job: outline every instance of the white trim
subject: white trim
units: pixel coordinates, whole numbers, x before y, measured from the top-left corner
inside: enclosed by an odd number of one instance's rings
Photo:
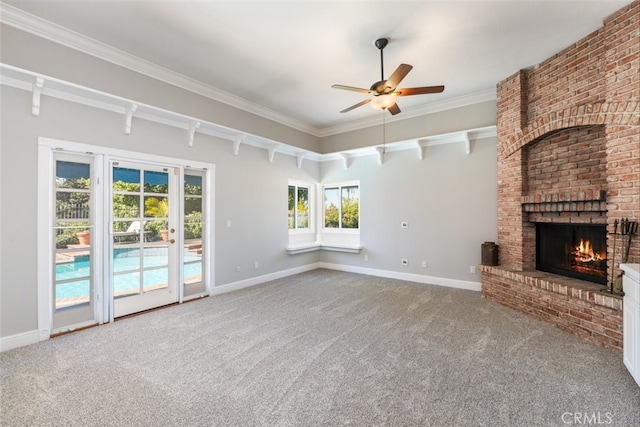
[[[291,255],[321,250],[332,251],[337,252],[356,253],[360,253],[363,247],[359,245],[331,244],[324,244],[320,242],[315,241],[313,242],[308,242],[297,244],[290,245],[286,247],[287,252]]]
[[[278,279],[322,268],[333,270],[408,281],[480,292],[482,283],[468,281],[392,271],[323,262],[319,262],[297,267],[222,285],[213,287],[209,293],[212,296],[218,295],[254,286]],[[31,331],[16,335],[0,338],[0,352],[48,339],[43,337],[38,331]],[[188,297],[185,301],[201,298],[207,295],[206,292]]]
[[[61,45],[98,58],[116,65],[211,99],[315,136],[319,133],[319,128],[285,115],[186,76],[155,64],[123,51],[33,15],[5,3],[0,8],[0,21],[5,24]]]
[[[387,116],[385,119],[386,124],[406,120],[417,117],[480,103],[497,100],[497,92],[496,88],[491,88],[486,90],[454,98],[447,99],[412,108],[402,109],[402,116]],[[319,131],[317,136],[321,138],[333,135],[354,131],[365,128],[380,125],[380,118],[377,116],[373,117],[369,117],[343,124],[327,127]]]
[[[316,263],[306,265],[259,276],[254,277],[240,281],[230,283],[212,288],[211,295],[217,295],[238,290],[257,285],[270,281],[306,272],[318,269],[320,264]]]
[[[321,128],[283,114],[217,88],[155,64],[103,43],[28,13],[8,4],[3,4],[0,8],[0,22],[53,42],[98,58],[111,63],[208,98],[320,138],[376,125],[380,122],[378,117],[371,117],[343,124]],[[388,118],[388,123],[400,120],[404,120],[423,115],[497,99],[496,88],[489,88],[483,91],[403,110],[402,117]]]
[[[48,339],[49,338],[42,338],[38,330],[34,330],[4,337],[0,337],[0,352],[7,351],[16,348],[36,343],[40,341]]]
[[[54,158],[52,148],[42,144],[39,137],[38,154],[38,174],[37,178],[38,184],[37,193],[38,197],[37,220],[37,280],[38,322],[39,340],[47,340],[51,333],[53,320],[51,287],[53,263],[52,265],[51,249],[53,245],[51,229],[52,229],[52,220],[51,213],[54,209],[51,192],[52,184],[52,173],[54,169]]]
[[[104,172],[109,171],[108,163],[114,160],[128,161],[147,164],[162,164],[170,167],[207,170],[205,177],[210,194],[205,198],[207,211],[203,220],[208,224],[205,245],[209,255],[203,265],[206,291],[212,286],[214,263],[214,244],[213,215],[215,168],[214,164],[117,149],[43,137],[38,137],[38,199],[40,204],[38,208],[37,231],[38,240],[37,251],[38,334],[40,340],[51,338],[53,317],[51,287],[53,267],[50,250],[53,246],[53,237],[51,232],[52,222],[53,198],[51,197],[52,183],[51,177],[54,166],[54,152],[64,152],[85,155],[89,153],[94,156],[94,166],[99,167]],[[108,283],[108,269],[95,272],[102,275],[103,289],[97,290],[96,295],[102,291],[102,300],[95,303],[96,310],[95,323],[100,323],[113,321],[113,312]],[[108,191],[102,191],[102,195],[96,188],[96,198],[101,197],[103,203],[108,203]],[[97,242],[104,253],[109,253],[109,242]],[[111,179],[106,172],[102,187],[107,188]],[[71,329],[79,325],[70,325],[61,329]],[[104,225],[103,218],[98,222]],[[177,286],[182,286],[181,280]]]
[[[233,153],[238,156],[241,143],[264,149],[270,152],[268,158],[272,161],[276,152],[296,157],[298,166],[302,166],[301,158],[317,161],[325,161],[342,160],[347,168],[351,158],[356,156],[379,155],[375,146],[366,147],[322,154],[224,126],[198,118],[171,111],[86,87],[5,64],[0,63],[0,84],[32,92],[34,79],[44,78],[43,95],[120,114],[125,122],[124,131],[126,135],[128,126],[129,116],[183,129],[189,134],[190,126],[200,122],[197,132],[232,142]],[[390,141],[385,144],[385,152],[415,149],[417,143],[422,147],[447,143],[453,143],[465,140],[465,133],[472,141],[497,135],[495,124],[484,128],[466,129],[445,134],[426,136],[403,141]],[[131,113],[132,105],[136,105],[135,114]]]
[[[378,277],[382,277],[434,285],[480,292],[482,283],[430,276],[392,271],[359,267],[347,265],[330,263],[320,262],[318,267],[334,270],[369,275]]]

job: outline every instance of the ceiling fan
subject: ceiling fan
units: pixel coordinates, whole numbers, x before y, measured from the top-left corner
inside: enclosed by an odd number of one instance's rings
[[[347,90],[374,95],[339,112],[345,113],[366,104],[370,103],[375,108],[387,110],[393,115],[400,113],[401,111],[396,102],[396,98],[402,96],[419,95],[423,94],[440,93],[444,91],[444,86],[432,86],[408,88],[397,88],[398,84],[402,81],[413,67],[407,64],[400,64],[398,67],[387,80],[384,79],[383,50],[387,45],[389,40],[386,38],[381,38],[376,40],[374,44],[380,51],[381,80],[371,85],[370,89],[361,88],[336,84],[332,85],[332,88]]]

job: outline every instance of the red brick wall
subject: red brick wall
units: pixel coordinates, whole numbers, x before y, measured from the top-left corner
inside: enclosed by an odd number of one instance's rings
[[[603,347],[621,351],[623,347],[621,306],[622,301],[606,295],[572,288],[547,280],[543,273],[542,277],[528,276],[524,273],[511,272],[482,265],[483,275],[483,296],[504,305],[556,326],[564,330]]]
[[[592,285],[588,299],[583,297],[580,283],[560,286],[553,280],[539,282],[535,268],[535,221],[575,222],[595,222],[607,225],[609,273],[619,274],[620,245],[613,251],[613,222],[622,218],[640,221],[640,1],[636,0],[606,19],[601,28],[530,70],[521,70],[499,83],[497,88],[498,190],[498,243],[500,247],[499,267],[483,267],[482,283],[484,296],[553,324],[606,347],[622,349],[621,300],[618,308],[606,304],[616,299],[598,292],[598,285]],[[628,262],[640,262],[640,236],[635,236]]]
[[[500,262],[506,269],[531,270],[536,265],[530,245],[535,242],[528,216],[523,211],[523,197],[536,193],[557,193],[566,185],[583,193],[605,191],[607,206],[606,220],[609,232],[613,233],[613,220],[623,218],[640,221],[640,134],[638,130],[640,111],[640,2],[636,1],[606,19],[602,28],[550,58],[531,70],[519,71],[498,84],[498,242],[500,246]],[[535,160],[543,151],[550,156],[565,157],[566,163],[559,165],[558,173],[567,178],[536,176],[541,169],[554,169],[543,160]],[[640,245],[636,237],[633,241],[629,262],[640,261]],[[598,130],[585,130],[585,126],[599,126]],[[526,165],[531,156],[538,164]],[[587,147],[589,143],[597,144],[597,148]],[[558,148],[558,153],[547,153]],[[585,140],[571,140],[580,137]]]
[[[527,161],[528,195],[564,193],[574,191],[598,191],[605,188],[607,184],[606,173],[606,145],[604,127],[579,127],[574,130],[567,130],[556,133],[534,144],[527,146]]]

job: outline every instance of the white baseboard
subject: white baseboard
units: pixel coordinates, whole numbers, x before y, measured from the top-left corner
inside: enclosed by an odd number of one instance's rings
[[[314,263],[303,266],[259,276],[254,277],[244,280],[213,287],[209,295],[217,295],[229,292],[264,283],[270,281],[278,279],[313,270],[319,268],[319,263]]]
[[[9,350],[20,347],[36,343],[41,341],[39,332],[40,331],[36,330],[31,331],[5,337],[0,338],[0,352],[8,351]]]
[[[475,291],[481,291],[481,283],[429,276],[353,266],[320,262],[251,278],[215,287],[211,290],[210,295],[217,295],[261,284],[270,281],[321,268],[395,279]],[[34,344],[49,337],[45,335],[40,335],[39,331],[35,330],[6,337],[0,338],[0,352],[27,345]]]
[[[388,278],[415,282],[419,283],[428,284],[474,291],[481,291],[481,283],[468,281],[430,276],[392,271],[359,267],[347,265],[319,262],[319,268],[323,268],[335,270]]]

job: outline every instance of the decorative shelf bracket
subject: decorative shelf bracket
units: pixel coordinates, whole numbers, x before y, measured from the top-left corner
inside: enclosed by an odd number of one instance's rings
[[[419,160],[423,160],[425,156],[424,157],[425,152],[425,148],[422,143],[421,141],[416,141],[416,145],[418,152],[418,158]]]
[[[385,152],[385,148],[383,147],[378,147],[380,146],[376,147],[376,150],[378,154],[378,157],[379,165],[382,165],[383,163],[384,156]]]
[[[189,126],[189,134],[188,145],[189,147],[193,147],[195,134],[196,130],[201,126],[201,122],[199,121],[195,121],[197,122],[192,122]]]
[[[35,81],[33,85],[32,102],[32,115],[38,117],[40,112],[41,99],[41,95],[42,89],[44,85],[44,79],[41,77],[36,77]]]
[[[269,162],[272,163],[274,159],[275,153],[277,150],[278,146],[277,144],[273,144],[268,147],[269,158]]]
[[[138,105],[136,104],[132,104],[131,106],[127,108],[125,120],[125,131],[124,129],[125,134],[129,135],[131,133],[132,121],[133,116],[136,111],[138,107]]]
[[[306,155],[306,153],[302,152],[301,152],[297,154],[297,167],[300,169],[302,166],[302,162],[304,158]]]
[[[463,134],[465,145],[465,153],[468,155],[472,154],[471,153],[471,144],[468,132],[463,132]]]
[[[239,134],[234,138],[233,143],[233,154],[237,156],[239,155],[240,144],[245,141],[246,137],[246,134]]]
[[[349,168],[349,163],[350,157],[349,155],[345,153],[341,153],[342,159],[343,157],[344,166],[345,170]]]

